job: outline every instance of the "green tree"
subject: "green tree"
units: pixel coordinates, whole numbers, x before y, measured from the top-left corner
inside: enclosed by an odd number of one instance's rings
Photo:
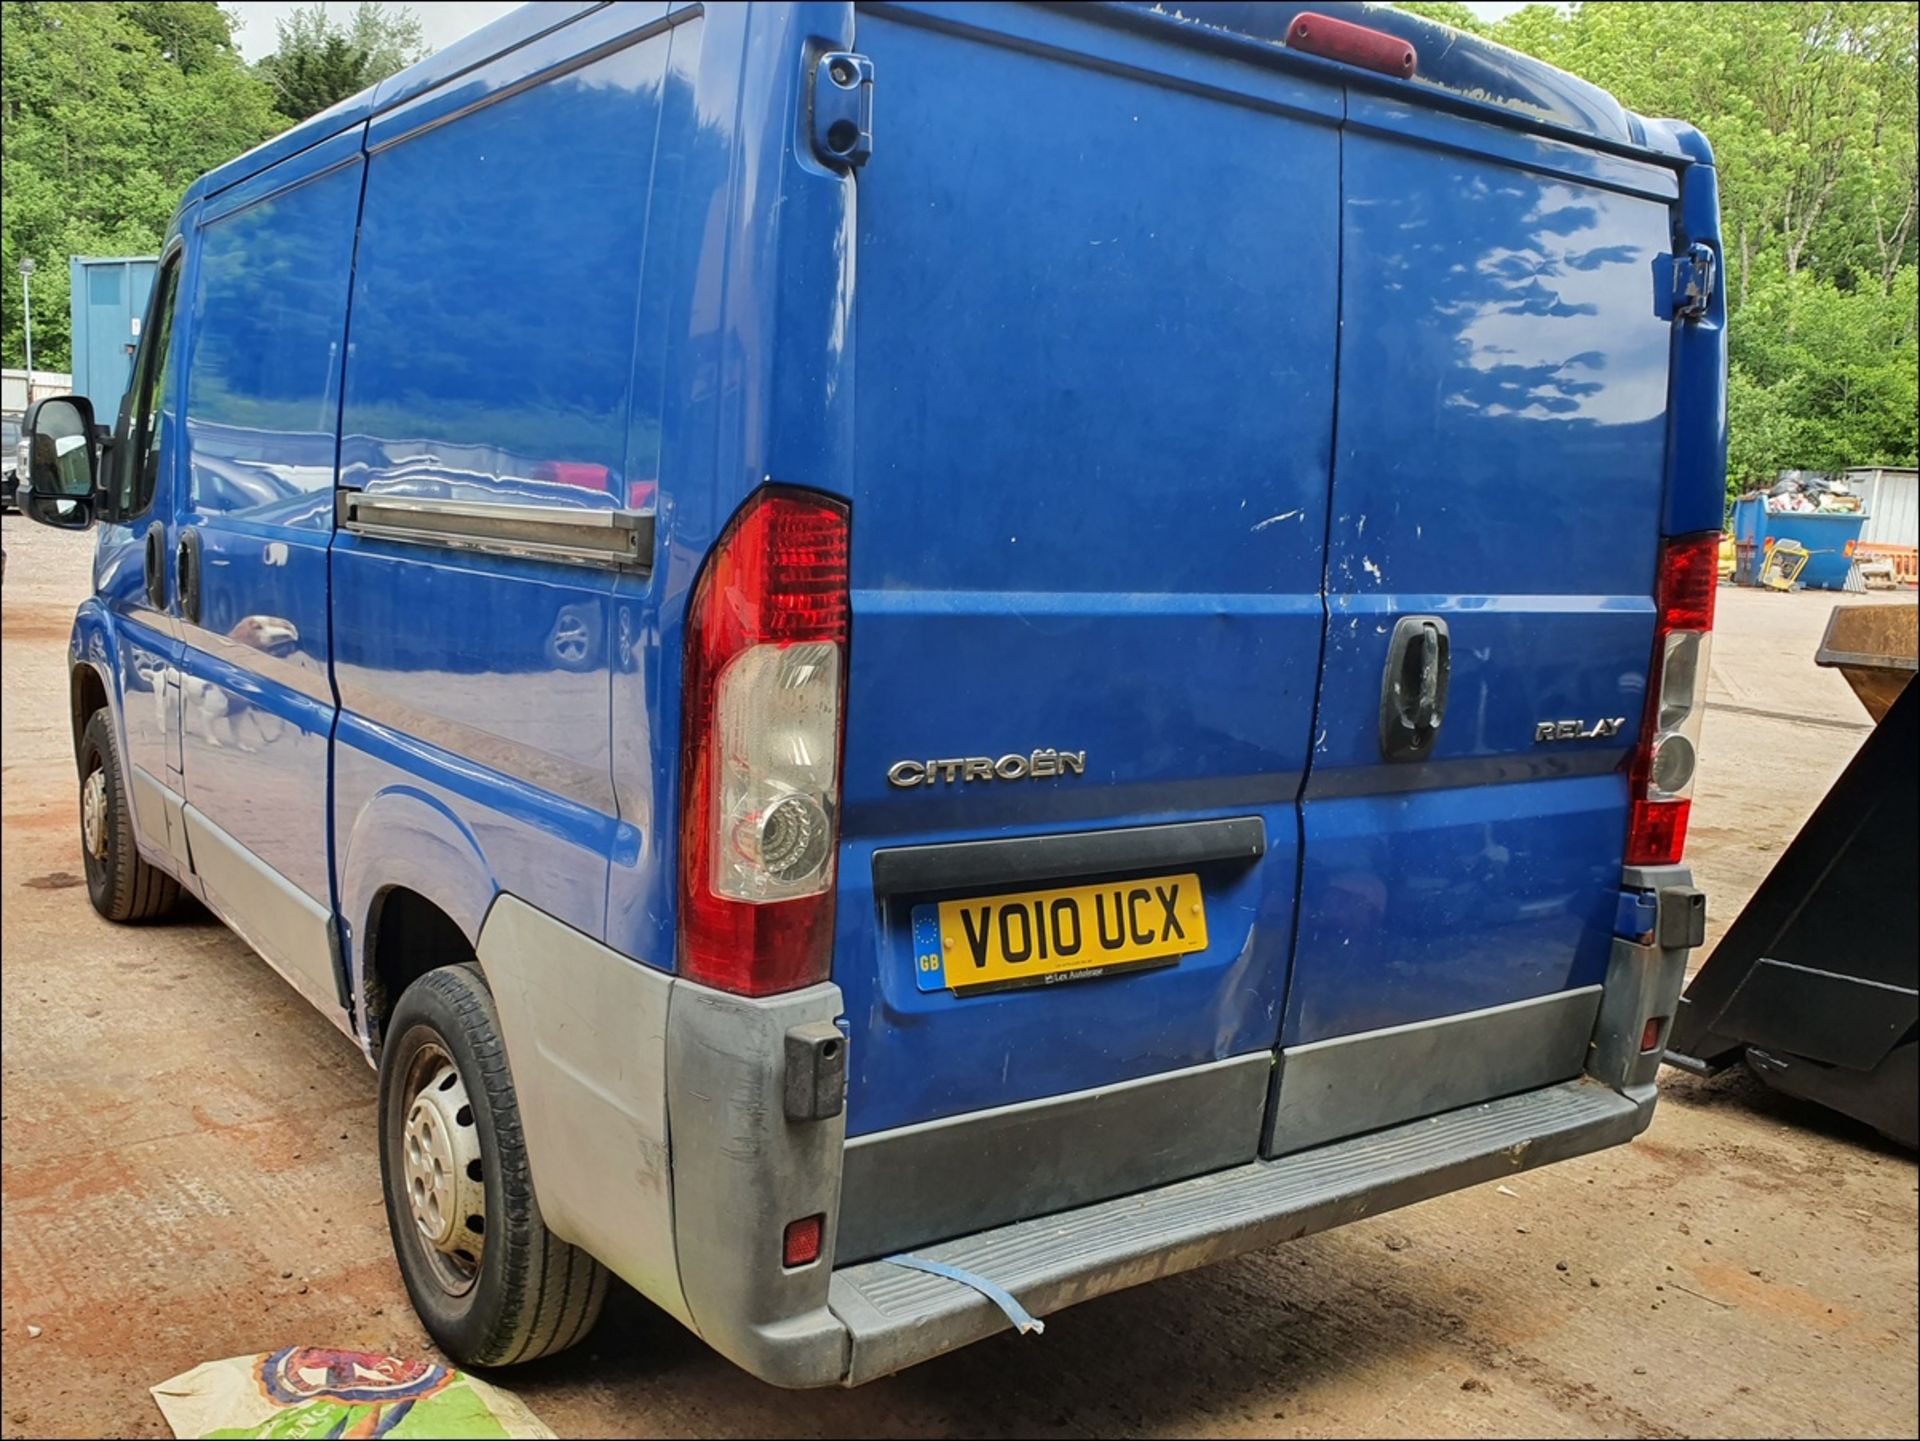
[[[21,294],[17,266],[22,257],[35,259],[33,319],[36,367],[65,370],[70,364],[68,257],[77,254],[152,254],[158,247],[180,194],[193,179],[284,128],[269,87],[246,66],[234,47],[230,21],[215,3],[37,3],[33,0],[6,0],[0,7],[0,160],[5,170],[0,196],[0,349],[10,366],[23,359]]]
[[[426,53],[419,21],[408,8],[393,9],[364,0],[344,27],[333,21],[322,4],[303,5],[277,24],[277,49],[260,64],[261,72],[273,86],[281,111],[296,121],[322,111],[406,67]]]
[[[1916,54],[1920,9],[1912,0],[1787,0],[1702,5],[1661,3],[1533,4],[1481,29],[1492,38],[1595,82],[1641,115],[1678,117],[1699,126],[1716,148],[1730,304],[1730,492],[1767,480],[1778,469],[1914,463],[1920,440],[1916,408],[1916,223],[1920,221],[1920,189],[1916,185]],[[1408,7],[1450,20],[1445,3]]]

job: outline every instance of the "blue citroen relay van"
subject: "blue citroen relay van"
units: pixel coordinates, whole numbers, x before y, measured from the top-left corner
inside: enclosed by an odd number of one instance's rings
[[[43,402],[26,437],[35,518],[97,531],[96,586],[73,627],[71,704],[89,892],[103,916],[141,922],[190,893],[231,925],[378,1065],[388,1220],[402,1273],[427,1330],[462,1364],[519,1362],[577,1342],[617,1275],[754,1374],[785,1386],[859,1383],[1106,1292],[1632,1137],[1642,1129],[1702,901],[1681,862],[1706,670],[1723,481],[1725,341],[1714,164],[1702,137],[1523,57],[1388,10],[1342,5],[656,4],[534,4],[195,182],[168,235],[130,393],[109,436],[79,399]]]

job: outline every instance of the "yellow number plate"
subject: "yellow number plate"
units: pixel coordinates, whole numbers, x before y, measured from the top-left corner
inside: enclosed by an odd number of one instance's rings
[[[1122,882],[975,898],[916,907],[913,914],[917,984],[921,990],[1001,988],[1083,978],[1120,969],[1169,962],[1207,947],[1207,930],[1203,895],[1197,874],[1189,873]]]

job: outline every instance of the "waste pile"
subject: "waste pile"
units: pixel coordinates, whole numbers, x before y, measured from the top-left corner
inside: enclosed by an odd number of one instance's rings
[[[1770,513],[1858,514],[1862,506],[1862,498],[1851,490],[1844,476],[1801,470],[1781,471],[1779,478],[1767,493],[1766,510]]]

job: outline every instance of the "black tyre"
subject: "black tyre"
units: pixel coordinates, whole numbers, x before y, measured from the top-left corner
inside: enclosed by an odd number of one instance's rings
[[[138,922],[162,917],[176,908],[180,892],[176,879],[141,858],[135,842],[127,779],[117,751],[109,711],[95,711],[84,729],[80,751],[80,811],[82,847],[89,895],[95,910],[112,922]]]
[[[608,1272],[587,1253],[555,1237],[546,1227],[533,1190],[516,1101],[493,1001],[477,965],[465,964],[430,971],[404,990],[387,1028],[380,1069],[380,1141],[386,1206],[395,1253],[414,1308],[435,1342],[460,1365],[493,1366],[529,1361],[570,1347],[591,1331],[607,1294]]]

